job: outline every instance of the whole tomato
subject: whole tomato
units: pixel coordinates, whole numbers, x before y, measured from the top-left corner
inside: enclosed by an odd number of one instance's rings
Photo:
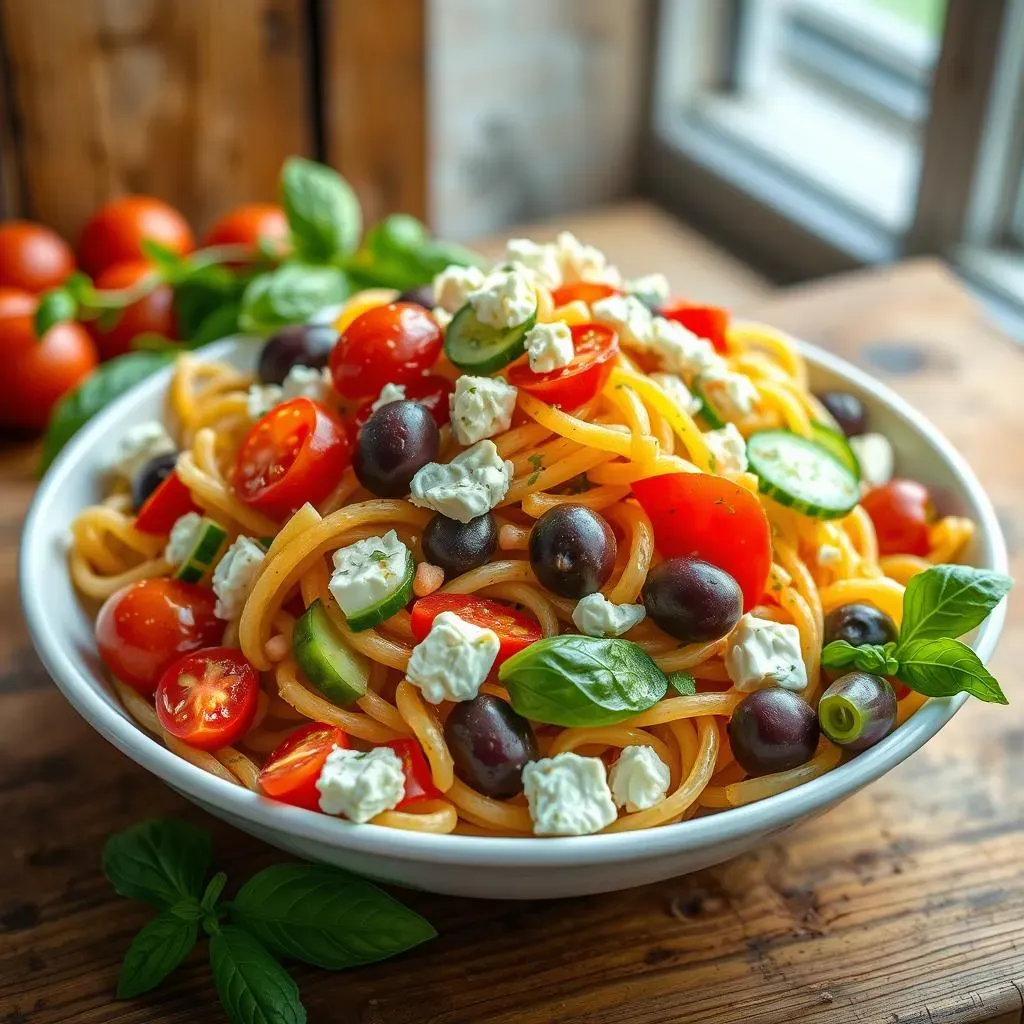
[[[146,295],[124,309],[114,325],[105,330],[98,319],[89,323],[89,330],[97,346],[102,359],[108,359],[129,351],[133,340],[143,333],[155,333],[171,339],[177,337],[177,323],[174,308],[174,294],[170,285],[160,284]],[[144,261],[130,261],[111,265],[96,278],[95,285],[98,290],[118,290],[131,287],[153,271],[153,266]]]
[[[278,244],[286,242],[289,236],[288,223],[283,209],[276,204],[264,203],[254,203],[236,207],[218,219],[209,229],[204,240],[204,246],[243,245],[256,249],[261,239]]]
[[[70,246],[58,235],[47,227],[27,221],[12,221],[0,225],[0,286],[18,289],[33,293],[39,293],[60,285],[74,270],[74,255]]]
[[[87,222],[82,231],[77,248],[79,262],[83,270],[94,278],[113,264],[144,259],[141,241],[148,238],[180,255],[194,249],[194,239],[191,229],[180,213],[168,204],[153,197],[129,195],[112,200],[98,210]]]

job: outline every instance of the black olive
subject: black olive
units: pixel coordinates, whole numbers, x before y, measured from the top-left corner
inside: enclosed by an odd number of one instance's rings
[[[331,324],[307,324],[291,324],[282,328],[270,337],[264,345],[260,355],[257,372],[261,381],[266,384],[282,384],[292,368],[299,365],[319,369],[326,366],[330,352],[338,338],[338,334]]]
[[[885,678],[861,671],[854,671],[841,676],[824,691],[818,703],[818,719],[822,730],[831,741],[849,751],[860,752],[882,740],[894,726],[898,711],[898,705],[892,686]]]
[[[867,429],[867,412],[863,403],[858,397],[850,393],[836,390],[819,393],[817,397],[833,417],[844,434],[848,437],[863,434]]]
[[[617,546],[614,534],[604,518],[586,506],[575,504],[561,504],[545,513],[535,524],[529,537],[529,554],[532,567],[542,586],[563,597],[578,599],[598,591],[611,575],[615,562]]]
[[[870,603],[858,602],[837,607],[824,618],[824,644],[839,640],[843,640],[855,647],[870,644],[884,645],[897,640],[898,630],[892,618]]]
[[[743,594],[735,579],[718,566],[698,559],[679,557],[665,560],[650,571],[642,591],[642,600],[651,619],[668,634],[687,643],[703,643],[725,636],[736,626],[742,613]]]
[[[738,763],[751,775],[760,775],[783,771],[802,765],[813,757],[818,743],[820,731],[818,717],[814,709],[794,692],[779,687],[772,687],[752,692],[735,708],[729,722],[728,733],[732,751]]]
[[[498,544],[498,526],[492,514],[486,513],[465,524],[440,514],[435,515],[425,527],[422,538],[423,551],[427,561],[444,569],[446,580],[461,575],[488,562]]]
[[[171,452],[155,456],[138,469],[133,477],[131,489],[133,505],[136,513],[156,489],[167,477],[174,470],[179,452]]]
[[[411,480],[418,470],[436,458],[439,449],[440,435],[436,422],[423,405],[413,401],[399,401],[386,404],[371,415],[360,431],[353,460],[355,474],[360,483],[374,494],[383,497],[399,497],[408,493]]]

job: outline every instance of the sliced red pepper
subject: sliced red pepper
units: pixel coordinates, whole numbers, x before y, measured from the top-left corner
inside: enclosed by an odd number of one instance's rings
[[[168,534],[176,521],[182,516],[190,512],[197,512],[201,509],[193,500],[187,487],[176,472],[172,472],[158,486],[142,506],[136,518],[135,526],[141,532],[160,535]]]
[[[727,351],[726,335],[729,322],[729,311],[723,308],[696,304],[680,300],[671,303],[661,309],[660,315],[667,319],[676,321],[696,335],[709,341],[720,354]]]
[[[400,810],[407,806],[424,800],[437,798],[442,795],[434,784],[429,763],[419,743],[415,740],[408,738],[402,738],[383,744],[396,752],[402,761],[405,775],[405,795],[395,809]]]

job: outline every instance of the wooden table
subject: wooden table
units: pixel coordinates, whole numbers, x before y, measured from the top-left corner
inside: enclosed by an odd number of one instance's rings
[[[295,970],[312,1020],[364,1024],[681,1024],[685,1022],[850,1022],[1019,1024],[1024,1018],[1024,699],[1019,667],[1024,661],[1024,603],[1018,597],[994,665],[1014,703],[1008,710],[971,703],[925,751],[834,811],[773,841],[758,852],[690,877],[613,895],[546,903],[479,902],[411,893],[405,898],[437,924],[440,939],[397,961],[338,975],[303,968]],[[33,487],[30,452],[12,447],[0,457],[0,952],[0,1024],[50,1024],[54,1022],[211,1022],[221,1020],[204,957],[196,952],[169,985],[144,1001],[112,1002],[118,962],[147,910],[115,897],[99,871],[100,848],[108,834],[151,814],[173,813],[197,820],[214,832],[222,867],[237,878],[281,855],[198,812],[108,745],[73,712],[50,683],[28,644],[14,592],[17,533]],[[973,465],[1000,510],[1019,577],[1024,577],[1024,415],[1021,404],[1024,353],[994,331],[952,276],[937,263],[917,262],[822,283],[767,297],[752,311],[874,370],[940,424]]]

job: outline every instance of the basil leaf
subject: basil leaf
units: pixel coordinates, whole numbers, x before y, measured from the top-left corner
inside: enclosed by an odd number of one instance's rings
[[[78,312],[78,303],[74,296],[66,288],[57,288],[42,294],[34,316],[34,329],[38,338],[42,338],[51,328],[57,324],[74,320]]]
[[[670,674],[668,677],[668,683],[680,696],[692,696],[696,694],[696,685],[695,680],[692,674],[681,671]]]
[[[509,692],[514,709],[525,717],[544,723],[569,727],[614,724],[651,707],[666,694],[668,682],[664,674],[642,648],[628,640],[569,635],[549,637],[534,643],[505,662],[498,675]]]
[[[194,342],[197,333],[208,318],[215,315],[227,305],[240,302],[246,286],[246,281],[233,274],[224,266],[210,265],[195,269],[175,287],[174,302],[175,315],[182,338]]]
[[[171,352],[133,352],[115,358],[99,367],[80,385],[61,399],[53,410],[43,443],[40,472],[44,472],[75,433],[93,416],[140,381],[166,366],[174,358]]]
[[[250,282],[243,295],[239,323],[242,330],[257,333],[268,333],[286,324],[303,322],[320,309],[344,301],[350,293],[350,284],[345,272],[335,267],[317,266],[289,263],[271,272],[259,275]]]
[[[198,937],[198,925],[196,920],[186,920],[167,909],[145,925],[134,938],[126,953],[117,981],[117,999],[130,999],[153,989],[177,968],[196,944]]]
[[[161,278],[168,283],[175,284],[189,273],[188,259],[172,249],[151,238],[143,238],[140,242],[140,248],[145,258],[159,270]]]
[[[233,1024],[305,1024],[307,1017],[295,981],[255,938],[239,927],[225,925],[212,935],[210,941],[210,961],[216,988],[226,1014]]]
[[[883,646],[871,644],[855,646],[843,640],[836,640],[823,647],[821,663],[824,668],[840,669],[852,666],[863,671],[883,675],[889,675],[896,672],[898,663],[893,654],[894,644]]]
[[[234,301],[221,306],[213,311],[204,319],[200,323],[189,338],[189,347],[194,349],[240,332],[239,319],[241,308],[241,301]]]
[[[328,866],[295,863],[277,865],[259,872],[244,885],[230,905],[231,918],[256,937],[274,954],[299,960],[332,970],[385,959],[435,937],[436,932],[430,923],[370,883],[348,873]]]
[[[985,667],[975,652],[961,641],[949,638],[912,640],[899,646],[899,664],[898,678],[913,690],[931,697],[949,696],[965,691],[985,702],[1009,704],[998,683]]]
[[[205,831],[189,823],[173,819],[151,819],[112,836],[103,848],[102,865],[105,875],[119,894],[164,909],[172,907],[184,898],[201,896],[212,853],[211,839]]]
[[[979,625],[1011,589],[1013,582],[1011,578],[1002,574],[962,565],[937,565],[911,578],[906,589],[903,605],[903,621],[900,633],[900,645],[917,640],[959,637]]]
[[[356,251],[362,231],[362,219],[358,199],[348,183],[333,169],[300,157],[289,157],[283,166],[280,185],[282,202],[288,222],[294,251],[300,259],[313,263],[329,263]]]

